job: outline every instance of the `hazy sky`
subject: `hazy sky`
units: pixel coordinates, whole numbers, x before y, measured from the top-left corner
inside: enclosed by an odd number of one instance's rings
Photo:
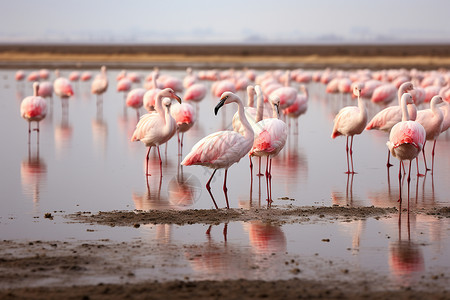
[[[278,0],[274,1],[262,0],[255,1],[235,0],[220,1],[192,0],[169,0],[165,1],[137,0],[58,0],[2,0],[0,4],[0,42],[20,41],[89,42],[226,42],[291,42],[295,43],[322,42],[385,42],[408,41],[443,42],[450,43],[450,0],[320,0],[298,1]]]

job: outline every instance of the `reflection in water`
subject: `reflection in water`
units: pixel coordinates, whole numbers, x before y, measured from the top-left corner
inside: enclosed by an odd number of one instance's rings
[[[59,125],[56,125],[54,134],[55,140],[55,144],[56,148],[59,153],[63,152],[65,150],[70,148],[70,142],[72,138],[73,133],[73,129],[69,121],[69,107],[68,98],[61,98],[61,105],[62,109],[61,122]]]
[[[183,173],[183,167],[178,163],[178,170],[177,175],[173,177],[170,181],[168,185],[168,195],[169,201],[173,206],[180,207],[190,207],[199,199],[201,192],[201,186],[200,182],[197,177],[189,173]]]
[[[213,232],[214,227],[211,225],[206,232],[207,240],[206,242],[185,246],[185,256],[196,273],[202,274],[205,279],[212,279],[219,278],[222,280],[238,278],[246,278],[249,276],[248,272],[248,268],[242,268],[243,265],[248,265],[250,260],[252,259],[248,252],[244,251],[241,246],[236,246],[227,242],[227,230],[228,224],[224,224],[223,229],[221,233],[222,237],[222,241],[220,242],[215,241],[213,237]]]
[[[102,150],[101,153],[105,158],[106,154],[107,144],[108,126],[103,117],[103,102],[100,98],[100,100],[97,100],[97,110],[96,117],[92,122],[92,135],[94,144],[98,150]]]
[[[250,243],[255,254],[262,255],[270,255],[273,253],[285,253],[287,248],[287,243],[285,235],[280,226],[274,225],[268,222],[263,222],[258,220],[256,221],[251,221],[247,223],[244,223],[244,229],[248,232]]]
[[[22,161],[21,166],[21,180],[24,194],[32,196],[35,207],[37,207],[40,199],[40,191],[42,187],[46,180],[47,170],[47,166],[44,160],[40,157],[39,152],[39,146],[34,150],[32,150],[30,145],[28,145],[28,156]]]
[[[389,266],[392,274],[401,286],[409,286],[413,283],[414,279],[418,279],[424,269],[424,256],[418,244],[414,243],[411,239],[409,210],[402,219],[402,213],[400,209],[399,213],[398,232],[398,240],[389,244]],[[402,223],[405,222],[405,217],[406,217],[406,240],[402,235]]]
[[[350,206],[350,207],[354,206],[353,188],[353,184],[354,174],[348,172],[347,177],[345,195],[339,190],[340,191],[333,190],[331,193],[331,197],[333,205]]]

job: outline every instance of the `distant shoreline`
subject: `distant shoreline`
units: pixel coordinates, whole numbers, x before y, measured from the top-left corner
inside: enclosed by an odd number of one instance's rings
[[[428,70],[443,68],[450,68],[450,44],[424,44],[374,45],[365,44],[361,45],[350,44],[344,45],[274,45],[234,44],[228,45],[214,44],[189,44],[139,45],[97,44],[0,44],[0,68],[37,68],[41,67],[70,68],[96,68],[103,63],[111,68],[124,68],[133,69],[157,67],[165,68],[182,69],[190,66],[196,68],[255,68],[259,69],[272,68],[339,68],[344,69],[367,68],[375,69],[396,68],[414,68]]]

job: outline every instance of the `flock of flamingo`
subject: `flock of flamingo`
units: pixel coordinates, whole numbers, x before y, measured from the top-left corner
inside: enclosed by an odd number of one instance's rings
[[[148,149],[146,156],[146,176],[150,176],[148,168],[151,148],[155,147],[158,152],[161,176],[162,172],[162,163],[159,146],[166,143],[177,134],[178,138],[178,152],[181,157],[184,133],[190,129],[199,117],[198,106],[209,91],[204,81],[212,81],[210,93],[219,99],[214,111],[216,115],[222,106],[234,103],[238,106],[232,120],[233,130],[223,130],[209,134],[196,143],[180,163],[185,166],[200,165],[214,169],[206,185],[215,207],[219,208],[211,191],[210,183],[218,169],[225,169],[223,187],[227,208],[229,204],[227,192],[227,173],[229,168],[245,156],[249,156],[250,172],[253,177],[253,166],[252,157],[259,157],[259,176],[265,176],[267,183],[267,202],[273,202],[270,187],[272,160],[285,146],[288,135],[288,118],[296,120],[308,110],[308,91],[306,86],[311,82],[323,83],[326,93],[348,94],[357,99],[357,106],[345,106],[335,116],[331,137],[346,136],[347,174],[354,174],[353,153],[353,137],[369,130],[389,131],[387,167],[391,167],[390,154],[400,160],[399,173],[399,186],[405,169],[404,162],[409,160],[408,183],[408,204],[412,160],[416,159],[417,176],[424,176],[419,171],[418,155],[422,151],[425,168],[425,172],[429,171],[425,155],[425,145],[427,141],[433,141],[431,173],[433,173],[436,138],[450,127],[450,73],[443,71],[424,71],[400,69],[373,71],[367,69],[350,71],[328,69],[319,71],[297,70],[272,70],[259,73],[253,70],[208,70],[195,72],[189,67],[184,78],[165,75],[156,69],[144,78],[136,72],[121,71],[117,76],[116,90],[123,93],[126,106],[136,109],[138,121],[130,140],[142,142]],[[109,85],[106,67],[102,66],[100,71],[95,77],[88,71],[81,73],[75,70],[66,79],[55,70],[56,80],[49,82],[50,72],[45,69],[27,74],[22,70],[17,71],[16,80],[33,82],[33,95],[23,98],[20,109],[21,116],[29,122],[29,141],[32,130],[39,132],[39,122],[45,118],[47,110],[46,99],[54,94],[62,99],[66,99],[74,95],[72,83],[76,81],[91,81],[91,93],[97,95],[97,102],[101,100]],[[379,112],[369,121],[367,107],[367,101],[379,104]],[[246,105],[239,95],[239,91],[247,91]],[[264,156],[266,160],[265,173],[261,173],[261,160]],[[148,112],[141,116],[139,111],[143,107]],[[31,122],[37,122],[37,127],[32,129]],[[396,98],[399,105],[391,105]],[[143,87],[133,88],[133,84],[138,84]],[[400,188],[399,202],[403,199]],[[429,104],[429,108],[417,109]]]

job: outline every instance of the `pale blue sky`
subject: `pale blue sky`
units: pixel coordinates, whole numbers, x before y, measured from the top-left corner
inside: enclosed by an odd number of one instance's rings
[[[79,41],[98,42],[223,42],[287,42],[300,43],[323,42],[389,42],[404,41],[443,42],[450,43],[450,0],[371,0],[324,0],[304,1],[232,0],[222,1],[188,0],[155,1],[143,0],[81,0],[75,1],[35,0],[2,0],[0,4],[0,42],[23,41],[32,41],[75,42]]]

